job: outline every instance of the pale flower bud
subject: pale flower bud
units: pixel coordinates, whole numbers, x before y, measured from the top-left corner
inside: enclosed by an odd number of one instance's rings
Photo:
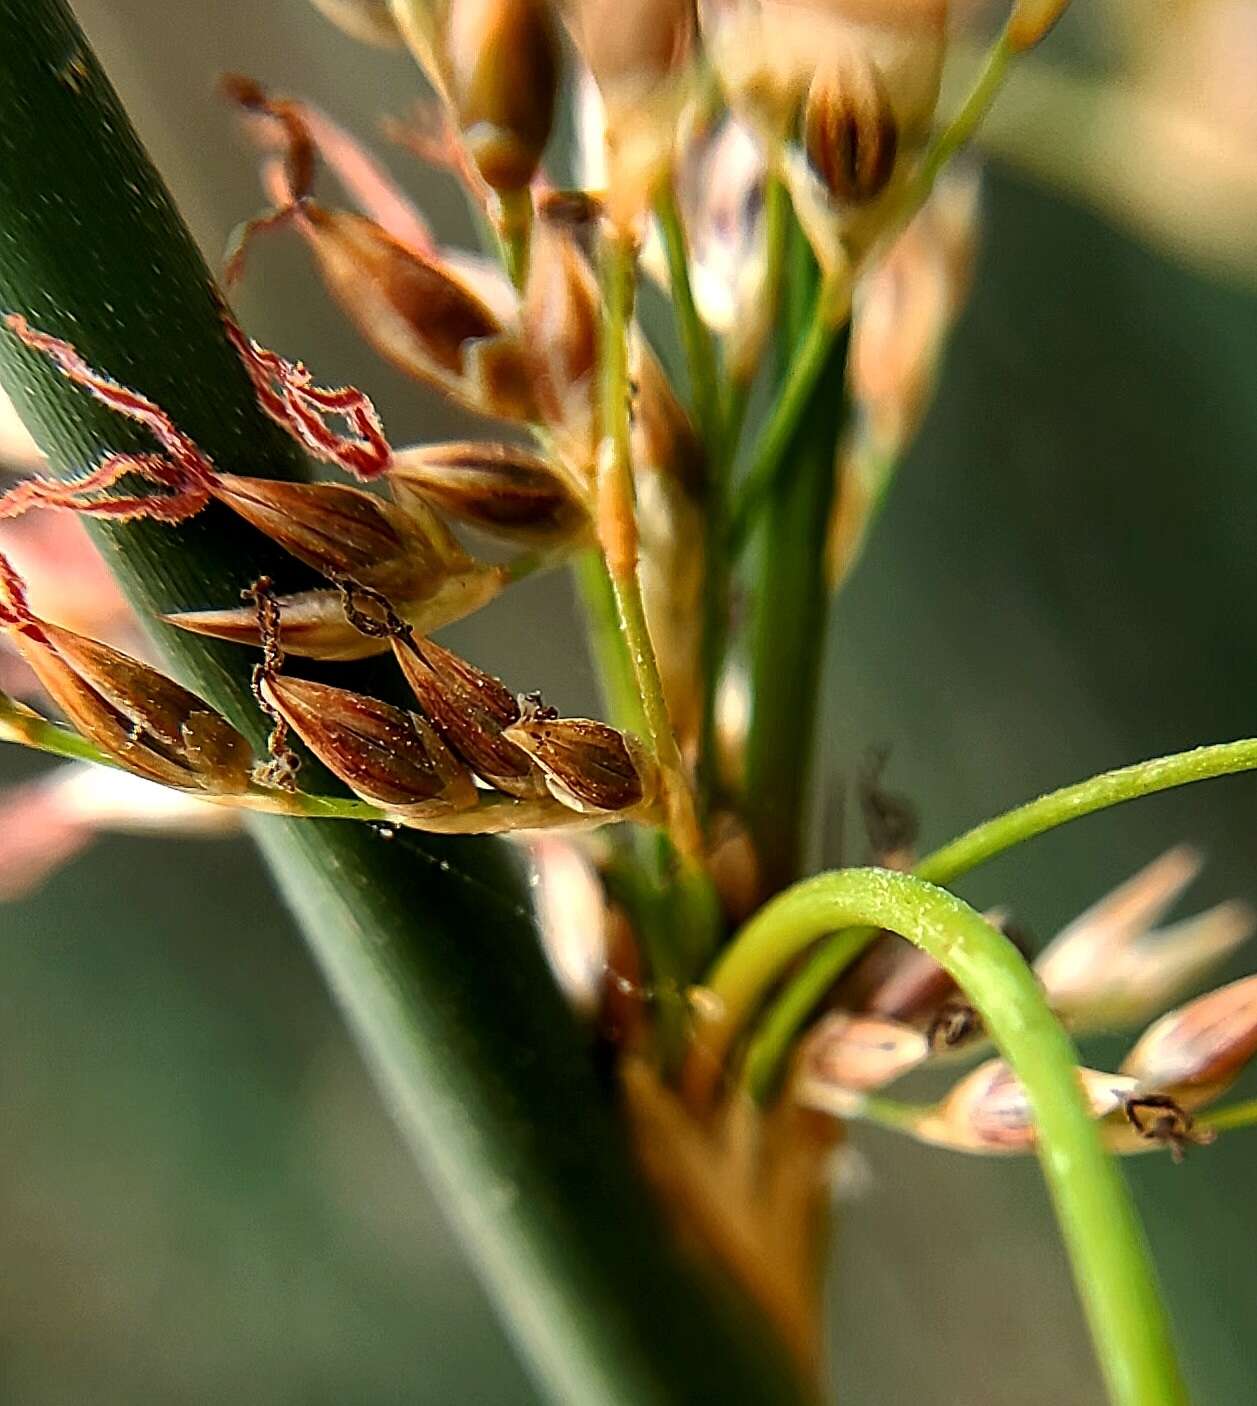
[[[1144,1033],[1121,1066],[1121,1073],[1137,1080],[1140,1090],[1169,1093],[1186,1106],[1199,1106],[1220,1094],[1236,1077],[1257,1052],[1257,976],[1250,976],[1207,994],[1162,1017]]]
[[[557,30],[547,0],[451,0],[445,33],[451,93],[466,145],[485,183],[499,192],[524,189],[531,181],[551,133],[558,89],[561,60]]]
[[[1010,44],[1019,51],[1025,51],[1042,41],[1068,7],[1069,0],[1017,0],[1007,24],[1007,33]]]
[[[809,160],[832,197],[844,203],[865,203],[881,193],[891,177],[898,146],[898,129],[881,76],[871,61],[859,56],[818,68],[809,88],[803,118],[804,144]]]
[[[931,1052],[929,1041],[920,1031],[896,1021],[877,1016],[835,1012],[821,1020],[807,1040],[801,1062],[808,1078],[855,1091],[865,1091],[881,1088],[928,1059]]]

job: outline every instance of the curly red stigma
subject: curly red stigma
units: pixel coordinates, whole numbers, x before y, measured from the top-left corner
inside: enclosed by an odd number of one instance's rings
[[[294,363],[254,342],[229,316],[225,320],[227,335],[242,359],[263,411],[317,458],[332,463],[361,480],[375,479],[389,467],[393,453],[375,407],[366,395],[352,386],[334,389],[314,386],[309,370],[300,362]],[[341,418],[349,427],[350,434],[337,434],[327,422],[327,417]]]
[[[183,521],[201,510],[209,499],[208,486],[216,476],[212,461],[154,402],[91,367],[69,342],[32,328],[23,316],[9,313],[3,322],[25,345],[48,356],[64,375],[112,410],[146,427],[165,453],[109,454],[81,478],[64,483],[41,477],[26,479],[0,498],[0,517],[11,518],[37,507],[67,510],[117,519],[148,518],[170,523]],[[107,497],[103,495],[129,473],[167,491],[160,495]]]

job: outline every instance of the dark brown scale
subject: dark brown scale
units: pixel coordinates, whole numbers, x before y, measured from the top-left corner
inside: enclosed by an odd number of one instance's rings
[[[809,161],[833,197],[847,203],[866,203],[883,191],[893,170],[898,146],[898,128],[879,73],[874,64],[852,60],[818,71],[809,92],[804,115],[804,141]]]

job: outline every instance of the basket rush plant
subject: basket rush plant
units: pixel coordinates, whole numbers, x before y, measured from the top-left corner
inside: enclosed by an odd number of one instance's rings
[[[1257,739],[1204,746],[1067,784],[922,855],[911,804],[884,788],[878,756],[858,776],[869,862],[812,874],[817,703],[828,609],[852,572],[923,412],[968,282],[980,210],[977,170],[964,150],[1013,66],[1053,28],[1066,0],[1007,5],[965,95],[939,108],[944,62],[990,18],[935,0],[516,0],[314,0],[349,35],[417,60],[431,96],[389,132],[426,162],[457,177],[485,239],[479,251],[448,249],[367,148],[312,103],[237,73],[221,83],[259,157],[266,208],[239,226],[218,283],[206,272],[63,0],[1,0],[0,375],[37,444],[0,497],[0,737],[69,762],[8,803],[0,881],[15,888],[57,867],[96,824],[200,832],[248,819],[408,1137],[430,1168],[544,1389],[567,1401],[813,1400],[825,1395],[820,1306],[833,1165],[848,1121],[868,1120],[944,1150],[1040,1158],[1111,1401],[1162,1406],[1187,1400],[1153,1267],[1114,1155],[1161,1151],[1177,1159],[1257,1116],[1250,1104],[1213,1107],[1257,1050],[1257,976],[1185,999],[1252,931],[1253,913],[1240,901],[1158,928],[1201,864],[1179,845],[1118,886],[1031,959],[1005,913],[978,913],[947,887],[987,860],[1070,820],[1169,788],[1257,767]],[[485,422],[479,439],[396,446],[364,391],[320,385],[317,369],[251,339],[226,300],[258,239],[299,241],[356,332],[393,365]],[[568,570],[578,590],[605,703],[601,717],[564,717],[525,679],[453,652],[440,633],[536,574]],[[1071,1035],[1143,1028],[1115,1073],[1082,1067]],[[925,1066],[956,1069],[950,1091],[926,1104],[891,1097],[892,1082]],[[671,320],[648,334],[637,304],[648,282],[662,289]],[[94,571],[80,521],[105,551],[130,604]],[[37,586],[60,575],[59,611],[36,609]],[[554,131],[571,114],[575,158]]]

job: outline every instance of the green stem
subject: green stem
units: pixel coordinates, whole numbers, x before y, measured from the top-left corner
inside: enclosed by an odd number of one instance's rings
[[[1235,1130],[1250,1127],[1257,1124],[1257,1099],[1251,1099],[1198,1115],[1195,1120],[1196,1126],[1219,1132]]]
[[[1257,768],[1257,738],[1210,745],[1113,770],[1046,794],[979,825],[924,857],[912,871],[919,877],[944,886],[1002,852],[1072,820],[1167,789]],[[744,1074],[748,1087],[761,1099],[770,1095],[796,1033],[845,969],[876,936],[876,932],[835,933],[813,953],[772,1004],[748,1045]]]
[[[765,509],[751,640],[751,714],[746,747],[744,812],[754,839],[762,890],[772,893],[798,878],[803,858],[809,778],[811,773],[828,608],[823,558],[834,485],[833,456],[843,414],[846,342],[844,336],[832,350],[823,379],[815,385],[806,417],[796,425],[790,451],[795,470]],[[798,367],[787,340],[781,351],[787,365]],[[798,271],[805,276],[809,268],[805,262]]]
[[[600,405],[604,448],[599,474],[599,522],[604,534],[602,543],[621,632],[626,644],[640,696],[646,735],[660,768],[662,792],[671,836],[683,861],[696,865],[701,861],[702,843],[692,798],[668,711],[655,653],[646,618],[638,574],[635,500],[630,439],[630,390],[628,334],[632,316],[635,270],[634,253],[629,239],[616,234],[607,238],[602,268],[603,314],[600,332]]]
[[[1129,1194],[1114,1161],[1106,1154],[1076,1079],[1077,1053],[1049,1009],[1034,976],[1015,946],[962,900],[914,876],[879,870],[844,870],[806,880],[765,906],[745,927],[715,967],[709,982],[716,1003],[742,1009],[778,977],[791,961],[829,931],[861,925],[898,932],[941,964],[973,1003],[997,1047],[1025,1088],[1035,1120],[1040,1157],[1113,1406],[1182,1406],[1186,1398],[1152,1264]],[[701,1029],[695,1055],[703,1051]]]
[[[406,831],[387,841],[365,825],[330,826],[270,816],[254,820],[254,832],[412,1150],[425,1166],[526,1357],[547,1392],[557,1400],[650,1406],[708,1395],[768,1403],[808,1400],[809,1390],[748,1305],[685,1257],[663,1212],[636,1173],[635,1155],[580,1029],[554,986],[530,916],[527,885],[508,847],[483,840],[435,840]],[[79,28],[63,0],[0,0],[0,306],[73,341],[90,361],[155,398],[225,471],[299,475],[300,455],[263,414],[224,332],[214,284]],[[312,584],[296,564],[224,510],[208,510],[183,530],[136,522],[98,534],[110,561],[143,616],[229,602],[261,572],[286,592]],[[152,450],[146,437],[79,392],[45,362],[0,336],[0,378],[59,474],[72,474],[107,450]],[[260,744],[266,730],[249,693],[250,654],[154,625],[154,633],[182,678]],[[339,665],[335,678],[380,696],[404,697],[395,672]]]
[[[654,206],[667,264],[675,318],[686,361],[696,422],[710,460],[723,458],[718,366],[714,339],[698,312],[691,283],[686,235],[673,184],[670,180],[662,185]]]
[[[531,192],[527,189],[499,194],[500,214],[497,230],[504,266],[515,288],[522,291],[527,281],[529,266],[533,210]]]
[[[771,488],[779,475],[798,430],[843,324],[833,320],[823,289],[818,296],[804,337],[791,358],[786,378],[766,420],[755,439],[748,468],[735,497],[729,520],[729,551],[735,555],[744,544]]]
[[[675,316],[687,363],[695,418],[705,450],[705,470],[702,617],[700,668],[702,703],[698,748],[697,783],[702,812],[709,810],[716,782],[715,735],[717,691],[724,658],[729,609],[730,572],[725,537],[726,502],[731,446],[721,404],[719,369],[714,338],[699,314],[692,290],[686,236],[672,181],[665,183],[656,201],[656,212],[667,262]]]

